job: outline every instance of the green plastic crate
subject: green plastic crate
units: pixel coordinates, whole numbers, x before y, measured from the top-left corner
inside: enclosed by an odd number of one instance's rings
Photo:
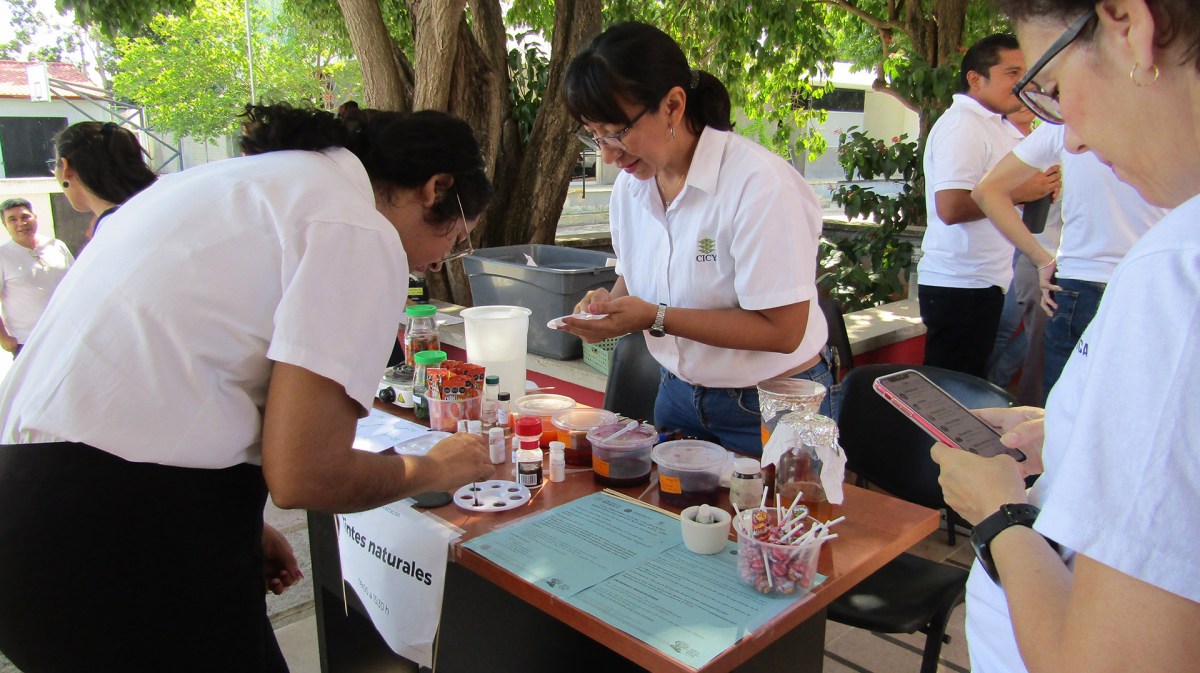
[[[585,363],[602,373],[608,375],[610,368],[613,354],[617,343],[620,337],[613,337],[593,344],[589,343],[583,343],[583,359]]]

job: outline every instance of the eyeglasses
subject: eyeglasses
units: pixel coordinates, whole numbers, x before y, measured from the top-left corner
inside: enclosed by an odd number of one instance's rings
[[[51,174],[56,173],[58,163],[58,159],[47,159],[46,164],[47,168]]]
[[[647,106],[633,118],[625,128],[619,132],[599,137],[595,137],[585,131],[574,134],[585,146],[594,151],[599,152],[604,148],[608,148],[621,152],[629,151],[622,138],[631,131],[636,123],[647,113],[651,110],[652,106]]]
[[[474,249],[472,244],[469,230],[467,228],[467,219],[461,203],[461,198],[456,194],[456,200],[460,209],[461,223],[461,233],[455,231],[456,237],[455,243],[449,252],[437,262],[441,264],[454,260],[473,253]]]
[[[1095,17],[1095,11],[1089,11],[1075,20],[1026,73],[1014,87],[1012,91],[1037,117],[1052,124],[1064,124],[1057,92],[1053,94],[1046,93],[1037,85],[1030,86],[1036,76],[1048,63],[1076,40]]]

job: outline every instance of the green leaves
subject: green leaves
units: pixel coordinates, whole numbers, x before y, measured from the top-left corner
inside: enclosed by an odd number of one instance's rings
[[[146,107],[151,124],[158,129],[207,141],[238,131],[237,116],[251,99],[249,59],[246,50],[245,19],[242,0],[199,0],[189,15],[159,14],[150,19],[143,36],[116,38],[119,65],[112,86],[119,96]],[[345,100],[347,89],[358,90],[359,69],[335,57],[331,48],[288,13],[272,14],[252,7],[250,20],[252,28],[254,95],[258,101],[282,101],[328,107]]]
[[[832,195],[833,202],[841,206],[850,221],[868,220],[874,223],[867,230],[837,242],[822,238],[821,243],[821,267],[827,271],[818,282],[850,310],[859,310],[895,300],[903,291],[902,272],[912,263],[913,245],[899,238],[910,222],[924,222],[925,212],[920,159],[916,144],[901,135],[888,144],[852,127],[840,136],[838,158],[849,180],[890,181],[898,187],[894,194],[886,194],[876,189],[851,182],[840,183]]]

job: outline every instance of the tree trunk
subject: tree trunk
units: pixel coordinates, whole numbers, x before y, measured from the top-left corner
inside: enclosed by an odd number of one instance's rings
[[[506,50],[506,33],[498,0],[471,0],[472,20],[469,26],[465,18],[465,0],[448,3],[441,0],[412,0],[409,5],[414,24],[418,81],[415,107],[419,109],[442,109],[467,121],[476,132],[489,174],[495,182],[501,170],[500,157],[502,152],[504,120],[511,117]],[[461,262],[453,262],[441,273],[427,275],[432,296],[467,306],[472,305],[468,281]],[[472,236],[477,243],[483,240],[491,224],[486,212]]]
[[[409,111],[412,98],[411,76],[406,76],[406,64],[387,31],[383,19],[378,0],[338,0],[352,44],[363,73],[363,82],[366,107],[384,110]]]
[[[577,123],[568,115],[561,97],[563,76],[567,65],[582,45],[599,31],[601,24],[601,0],[558,0],[555,4],[555,22],[547,88],[524,154],[521,167],[511,188],[506,185],[510,205],[502,211],[504,240],[515,243],[553,243],[572,172],[579,155],[577,144],[569,137]]]
[[[409,11],[414,37],[414,69],[417,74],[413,108],[417,110],[433,110],[448,111],[451,92],[451,81],[457,56],[462,48],[459,27],[462,22],[466,0],[409,0]]]
[[[938,26],[936,46],[936,61],[929,61],[935,67],[951,61],[962,47],[965,28],[966,16],[969,0],[937,0],[934,11]]]

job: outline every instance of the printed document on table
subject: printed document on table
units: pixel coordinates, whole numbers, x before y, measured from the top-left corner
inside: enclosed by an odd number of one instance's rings
[[[538,587],[559,596],[571,596],[614,575],[638,566],[672,548],[682,544],[679,521],[664,514],[602,494],[596,493],[550,510],[513,525],[470,540],[465,546]]]
[[[795,603],[796,597],[774,597],[761,594],[741,582],[737,574],[737,543],[727,542],[724,551],[711,555],[694,554],[680,545],[570,597],[566,601],[686,664],[699,668],[773,617]]]

